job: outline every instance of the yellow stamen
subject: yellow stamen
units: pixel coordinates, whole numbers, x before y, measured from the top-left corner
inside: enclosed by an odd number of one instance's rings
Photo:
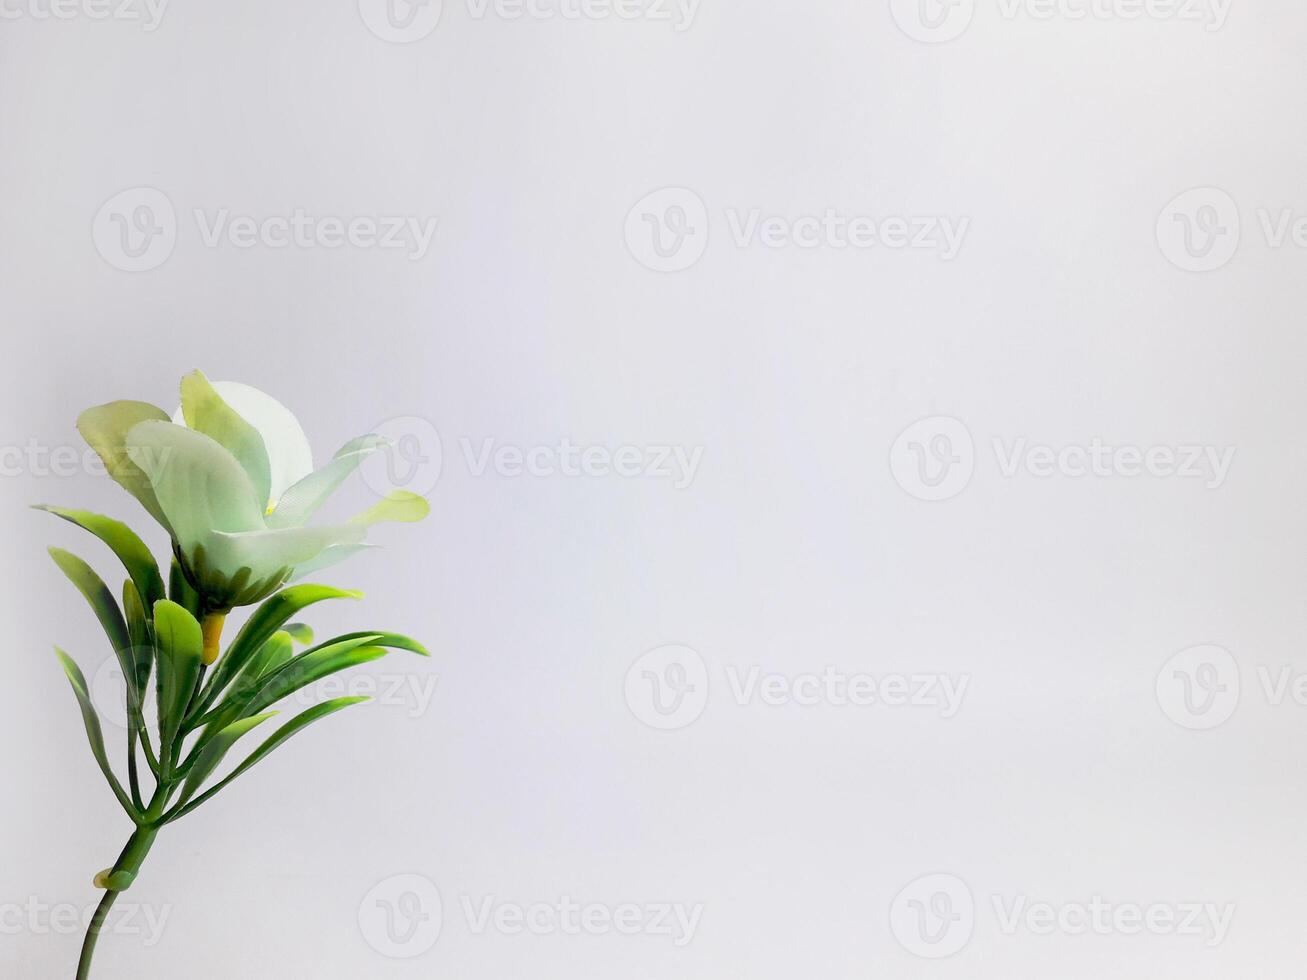
[[[219,658],[221,634],[226,617],[226,613],[210,612],[205,615],[202,622],[203,644],[203,654],[202,661],[204,665],[212,665]]]

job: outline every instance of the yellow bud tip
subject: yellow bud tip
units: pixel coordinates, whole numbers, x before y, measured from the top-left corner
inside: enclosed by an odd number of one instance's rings
[[[225,613],[210,612],[205,615],[202,622],[203,646],[202,661],[205,666],[211,665],[219,658],[221,637],[226,615]]]
[[[109,877],[113,869],[105,869],[94,876],[93,883],[94,887],[101,889],[107,889]]]

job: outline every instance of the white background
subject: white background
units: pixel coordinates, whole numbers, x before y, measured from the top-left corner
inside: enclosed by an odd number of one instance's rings
[[[26,504],[83,505],[147,527],[149,518],[118,487],[82,467],[58,476],[23,447],[77,447],[76,412],[117,397],[174,405],[177,379],[192,367],[271,390],[303,419],[320,458],[391,417],[425,418],[439,434],[444,463],[427,523],[376,532],[385,547],[324,576],[368,597],[312,612],[320,635],[382,625],[428,641],[430,661],[397,652],[362,673],[437,686],[428,710],[375,703],[323,721],[161,837],[127,903],[169,912],[158,942],[114,932],[101,939],[97,978],[330,978],[1241,977],[1296,976],[1304,955],[1307,707],[1268,699],[1257,671],[1304,670],[1304,250],[1267,240],[1258,212],[1307,211],[1302,4],[1235,0],[1221,27],[1119,4],[1101,17],[1011,15],[1009,2],[946,9],[959,36],[912,38],[912,4],[703,0],[691,21],[509,17],[449,0],[435,29],[405,44],[377,36],[384,10],[346,0],[172,2],[154,31],[138,20],[42,17],[45,0],[5,0],[0,28],[0,421],[3,804],[0,808],[0,972],[13,977],[71,977],[81,937],[29,909],[95,903],[91,875],[112,862],[130,829],[96,771],[51,644],[69,649],[90,675],[109,653],[91,615],[42,551],[55,542],[120,575],[96,542]],[[966,674],[970,685],[955,717],[924,706],[737,703],[728,671],[800,674],[832,667],[849,674]],[[438,218],[430,250],[207,245],[196,212],[265,218],[309,215]],[[506,903],[703,904],[692,942],[657,936],[476,933],[462,907]],[[1234,905],[1226,937],[1004,931],[994,901]],[[765,216],[946,216],[969,230],[951,261],[932,249],[736,244],[730,218]],[[475,473],[462,446],[703,447],[695,479]],[[1226,478],[1005,473],[993,445],[1090,446],[1234,448]],[[890,928],[895,895],[926,874],[955,875],[974,896],[974,934],[949,959],[925,959]],[[700,718],[672,731],[647,726],[623,692],[636,659],[670,643],[698,651],[709,698]],[[1184,727],[1158,673],[1173,655],[1201,643],[1229,650],[1243,695],[1227,721],[1204,732]],[[359,913],[391,875],[425,877],[443,896],[443,931],[421,956],[389,959]],[[971,481],[947,500],[924,502],[892,446],[909,424],[939,415],[961,421],[975,446]],[[157,188],[174,208],[175,247],[150,269],[124,272],[101,206],[135,187]],[[707,250],[681,271],[653,272],[633,205],[663,187],[678,187]],[[1185,255],[1168,202],[1194,187],[1188,219],[1217,237]]]

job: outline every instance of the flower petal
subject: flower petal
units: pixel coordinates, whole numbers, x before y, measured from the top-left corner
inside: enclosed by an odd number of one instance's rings
[[[352,518],[349,523],[364,527],[383,522],[417,522],[428,516],[430,508],[425,498],[407,491],[396,490],[387,495],[383,500]]]
[[[373,435],[367,435],[351,441],[341,448],[330,463],[294,484],[281,497],[267,521],[269,528],[285,528],[304,525],[345,479],[356,470],[363,460],[373,453],[389,445],[389,440]]]
[[[227,404],[204,375],[198,369],[185,376],[181,383],[181,408],[186,426],[208,436],[229,451],[246,472],[265,508],[270,501],[271,484],[269,459],[263,438],[259,431]]]
[[[168,416],[163,410],[147,403],[135,401],[116,401],[85,410],[78,418],[77,427],[82,436],[103,462],[109,475],[135,497],[153,517],[167,528],[167,522],[146,475],[131,459],[126,448],[127,433],[138,423],[147,420],[167,420]]]
[[[127,433],[126,446],[131,460],[145,473],[176,540],[183,550],[202,544],[213,530],[234,532],[260,530],[264,527],[262,509],[246,472],[229,452],[208,436],[169,422],[150,420],[138,423]]]
[[[288,577],[294,568],[308,563],[334,547],[359,544],[366,532],[361,525],[337,525],[309,528],[273,529],[230,533],[218,532],[211,535],[206,546],[206,561],[215,567],[226,569],[249,569],[248,582],[263,582],[278,576]]]
[[[364,544],[343,544],[329,547],[316,557],[296,566],[289,581],[295,581],[322,570],[363,551],[379,549],[378,545]]]
[[[293,484],[313,471],[312,453],[307,437],[293,413],[276,399],[260,390],[244,384],[233,382],[216,381],[211,383],[214,390],[238,415],[258,431],[263,440],[269,461],[270,479],[270,499],[275,500]],[[179,410],[172,421],[182,424],[182,414]]]

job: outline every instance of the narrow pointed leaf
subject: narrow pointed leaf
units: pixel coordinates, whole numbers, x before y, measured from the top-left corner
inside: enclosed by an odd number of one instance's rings
[[[259,713],[281,699],[322,678],[348,668],[380,658],[388,652],[385,648],[369,645],[376,635],[364,634],[356,638],[324,644],[293,658],[280,669],[263,679],[256,690],[245,692],[233,692],[212,712],[201,720],[206,730],[200,744],[209,740],[219,731],[238,718]]]
[[[153,646],[151,642],[152,622],[147,618],[144,605],[134,583],[129,578],[123,584],[123,609],[127,624],[134,668],[134,680],[138,698],[142,700],[153,664]]]
[[[91,699],[84,675],[76,663],[63,651],[56,648],[56,653],[73,689],[81,711],[87,736],[95,759],[114,794],[129,815],[135,820],[139,818],[139,814],[114,773],[108,759],[100,720]]]
[[[206,779],[211,775],[238,740],[248,732],[276,714],[276,712],[269,712],[248,718],[240,719],[220,731],[198,754],[188,773],[180,796],[175,806],[179,809],[184,807],[200,788]]]
[[[341,697],[309,708],[281,727],[228,775],[199,797],[176,811],[169,821],[177,819],[195,809],[251,768],[298,732],[318,720],[350,706],[370,700],[366,697]]]
[[[156,562],[148,547],[127,525],[117,520],[87,511],[40,505],[36,509],[51,513],[84,529],[98,537],[115,553],[130,575],[147,607],[151,607],[155,601],[164,597],[163,581]]]
[[[287,631],[277,631],[248,663],[245,668],[229,689],[228,697],[247,697],[257,690],[265,676],[281,668],[294,656],[293,640]]]
[[[230,645],[211,676],[198,710],[201,714],[207,712],[228,684],[242,671],[249,660],[257,654],[267,640],[301,610],[317,602],[334,598],[360,599],[362,593],[319,585],[305,584],[283,589],[263,602],[250,617]]]
[[[62,549],[52,547],[48,549],[50,555],[61,570],[83,595],[91,606],[116,653],[123,659],[131,644],[127,626],[122,613],[111,591],[97,573],[84,561],[75,555]],[[124,672],[129,676],[128,664],[124,662]]]
[[[365,637],[371,637],[370,642],[375,645],[412,652],[428,658],[431,654],[424,645],[412,638],[401,634],[381,631],[360,631],[339,636],[328,642],[333,643]]]

